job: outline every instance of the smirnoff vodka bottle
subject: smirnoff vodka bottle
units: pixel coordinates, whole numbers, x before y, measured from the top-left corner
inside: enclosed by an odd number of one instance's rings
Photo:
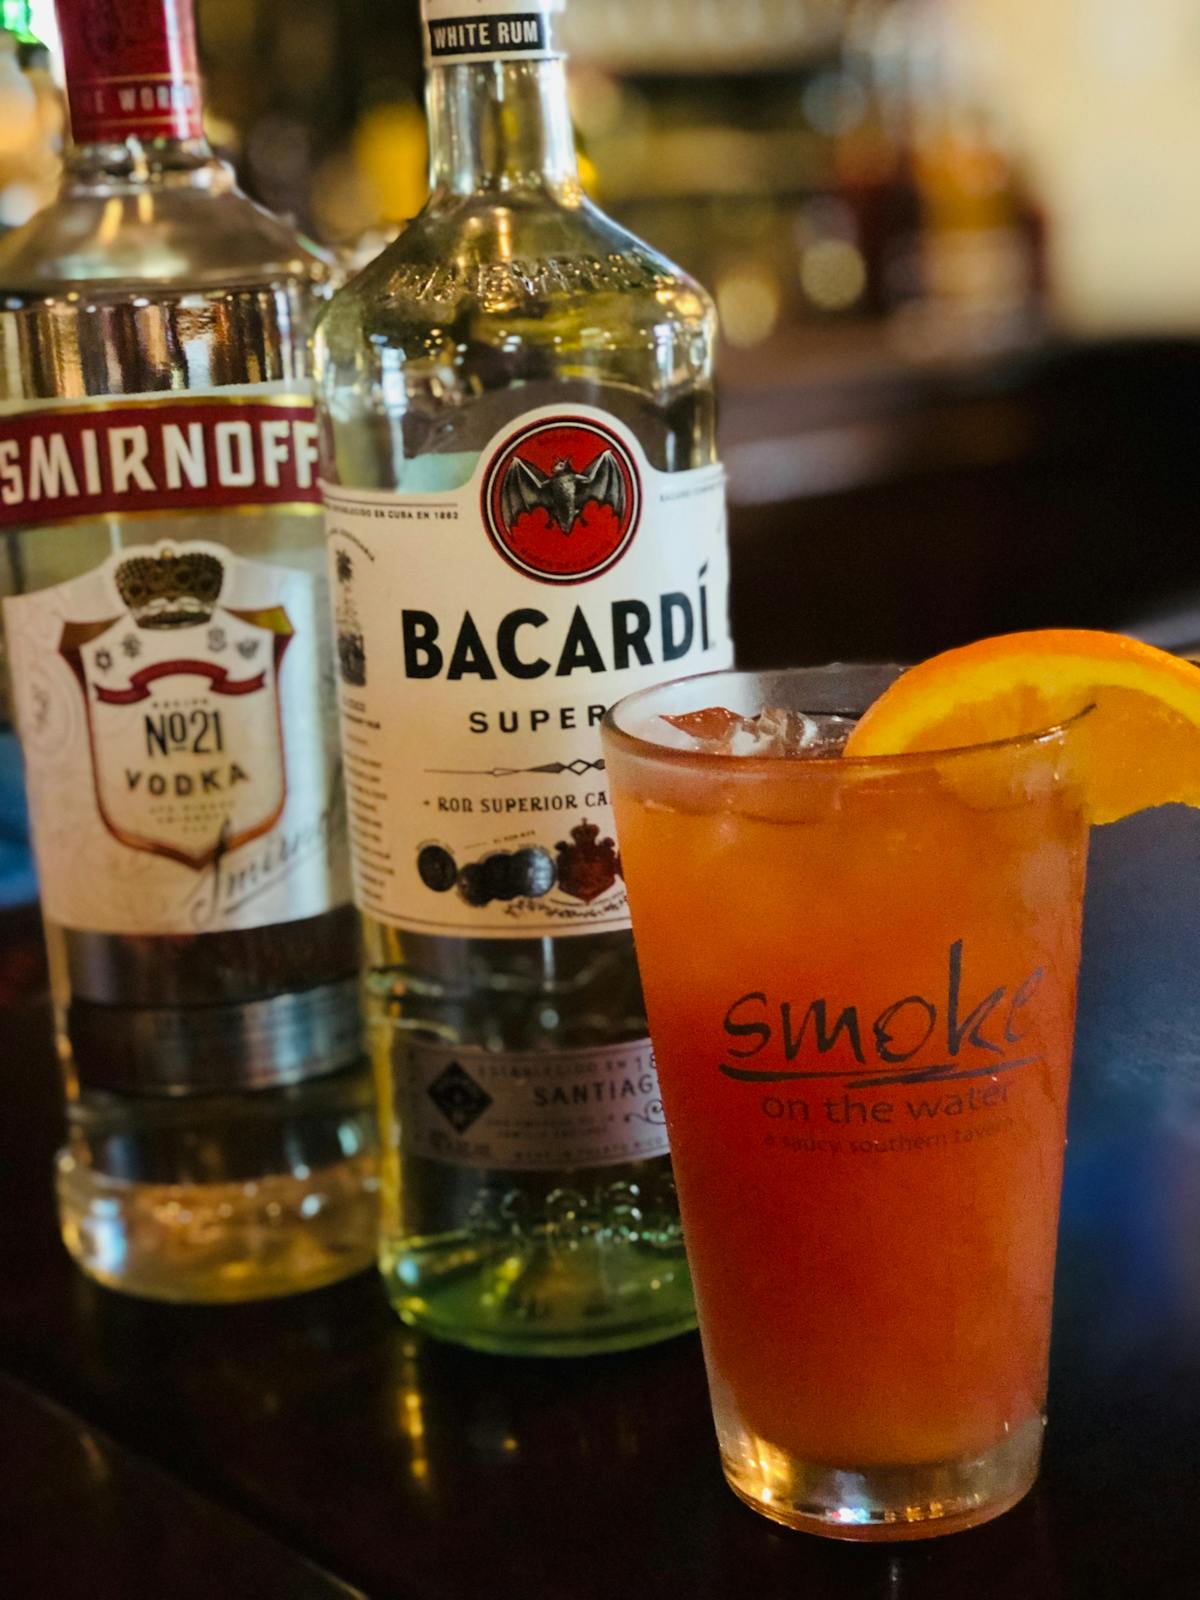
[[[323,313],[315,347],[356,898],[365,918],[373,1049],[383,1120],[384,1276],[401,1317],[449,1339],[492,1351],[567,1354],[628,1347],[685,1330],[694,1322],[672,1178],[597,730],[605,706],[641,684],[728,664],[725,501],[714,441],[713,307],[699,286],[596,210],[580,189],[566,98],[557,0],[424,0],[434,184],[428,208]]]
[[[115,1287],[168,1299],[238,1299],[292,1291],[340,1277],[373,1257],[373,1145],[356,1008],[357,926],[349,901],[312,403],[305,344],[312,310],[325,293],[326,267],[291,231],[243,198],[202,137],[191,0],[59,0],[74,141],[58,200],[0,246],[0,570],[11,699],[23,746],[69,1110],[69,1139],[58,1166],[63,1237],[85,1270]]]

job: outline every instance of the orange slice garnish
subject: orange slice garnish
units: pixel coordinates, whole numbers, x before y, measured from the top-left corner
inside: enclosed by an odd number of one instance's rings
[[[904,673],[861,718],[844,749],[848,758],[953,749],[1035,733],[1067,721],[1090,706],[1095,710],[1079,725],[1091,820],[1104,823],[1165,802],[1181,802],[1200,807],[1200,666],[1126,636],[1086,630],[1042,630],[991,638],[938,655]]]

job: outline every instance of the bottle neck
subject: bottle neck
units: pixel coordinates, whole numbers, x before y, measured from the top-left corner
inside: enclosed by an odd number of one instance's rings
[[[430,125],[432,186],[436,192],[458,195],[530,192],[547,194],[565,203],[574,203],[582,194],[567,96],[565,66],[561,59],[529,61],[502,61],[434,66],[429,75],[427,98]]]
[[[64,154],[62,183],[64,190],[78,191],[91,186],[128,185],[154,187],[195,187],[219,191],[234,186],[233,173],[226,163],[216,156],[204,137],[192,140],[158,139],[148,142],[132,136],[120,141],[100,140],[69,144]]]
[[[71,137],[66,160],[66,182],[77,183],[117,177],[135,182],[211,180],[219,168],[205,137],[192,0],[153,0],[142,6],[130,7],[121,0],[56,0],[62,39]]]

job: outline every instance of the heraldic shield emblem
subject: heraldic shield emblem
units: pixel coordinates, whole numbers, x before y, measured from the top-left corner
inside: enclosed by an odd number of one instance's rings
[[[228,570],[234,558],[214,544],[164,544],[127,550],[112,562],[115,615],[64,625],[59,647],[84,694],[96,800],[105,826],[123,845],[169,858],[198,871],[270,830],[280,818],[288,794],[279,683],[281,665],[294,632],[285,608],[237,609]]]

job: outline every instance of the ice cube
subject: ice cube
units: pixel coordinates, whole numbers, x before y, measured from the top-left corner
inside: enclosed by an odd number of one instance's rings
[[[735,732],[742,727],[745,719],[724,707],[711,707],[676,716],[663,715],[659,720],[686,736],[687,742],[684,748],[700,748],[709,753],[730,754],[730,742]]]
[[[751,757],[796,758],[829,757],[839,754],[853,725],[853,719],[836,715],[812,715],[788,708],[768,707],[751,717],[745,717],[721,707],[709,707],[695,712],[659,719],[689,739],[688,747],[705,753]]]

